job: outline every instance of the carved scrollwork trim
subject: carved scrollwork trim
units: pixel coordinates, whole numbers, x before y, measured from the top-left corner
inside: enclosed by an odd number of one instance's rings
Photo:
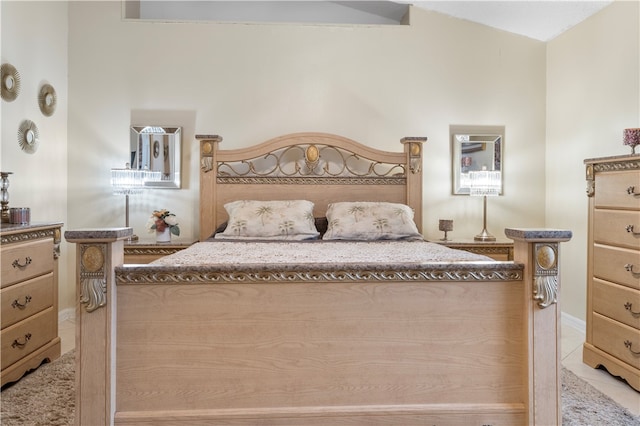
[[[537,276],[534,281],[534,299],[538,301],[538,307],[545,308],[553,304],[557,303],[558,283],[557,277],[553,276]]]
[[[593,164],[594,172],[621,171],[636,170],[640,169],[640,159],[635,160],[617,161],[598,163]]]
[[[90,313],[101,307],[105,306],[107,302],[106,291],[106,280],[102,278],[84,278],[81,282],[81,289],[80,302],[85,308],[86,312]]]
[[[545,308],[553,304],[557,303],[558,287],[558,243],[538,243],[534,245],[535,261],[533,297],[537,302],[540,308]]]
[[[58,234],[58,242],[60,238],[60,231],[57,227],[56,229],[33,230],[31,231],[21,232],[17,234],[3,235],[0,240],[0,243],[4,245],[12,243],[18,243],[26,241],[47,238],[55,238],[56,234],[55,232],[57,228]]]
[[[211,172],[213,169],[213,161],[212,157],[202,157],[201,162],[201,169],[206,173]]]
[[[80,297],[80,302],[85,308],[86,312],[90,313],[107,304],[107,272],[105,266],[106,252],[107,248],[106,244],[82,244],[80,247],[81,254],[80,271],[80,284],[81,288]]]
[[[218,178],[289,178],[312,177],[337,178],[402,177],[406,175],[405,165],[400,163],[385,163],[368,159],[359,155],[336,146],[316,144],[299,144],[275,150],[255,158],[231,162],[219,161],[216,165]]]
[[[522,279],[522,274],[520,270],[447,270],[365,271],[361,270],[351,271],[344,270],[340,271],[251,271],[247,272],[241,271],[138,271],[116,270],[116,280],[118,284],[144,284],[165,283],[188,284],[265,282],[300,282],[304,283],[319,282],[376,282],[451,281],[516,281]]]
[[[201,140],[201,168],[203,172],[207,173],[213,171],[213,160],[214,144],[222,141],[221,137],[217,135],[196,135],[197,139]]]
[[[312,185],[378,185],[382,184],[391,185],[406,185],[406,178],[402,177],[367,178],[365,177],[319,177],[315,178],[309,177],[222,177],[218,176],[216,179],[218,183],[233,184],[279,184]]]
[[[60,228],[55,228],[53,234],[54,245],[54,249],[53,253],[54,259],[58,259],[60,256],[61,233],[61,232]]]
[[[125,247],[124,251],[125,255],[154,255],[159,256],[157,255],[163,256],[175,253],[183,249],[181,248],[166,248],[157,246],[145,248],[136,247],[132,246],[133,247]]]

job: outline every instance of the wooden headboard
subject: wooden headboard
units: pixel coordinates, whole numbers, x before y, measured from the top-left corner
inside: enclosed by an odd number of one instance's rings
[[[378,150],[344,137],[325,133],[296,133],[275,138],[251,147],[233,150],[218,149],[223,137],[216,135],[195,135],[200,142],[200,241],[209,238],[218,226],[228,219],[223,204],[237,200],[272,200],[305,199],[315,203],[314,216],[323,217],[329,203],[341,201],[383,201],[407,204],[414,209],[416,225],[421,232],[422,222],[422,145],[427,137],[406,137],[401,139],[404,149],[398,153]]]

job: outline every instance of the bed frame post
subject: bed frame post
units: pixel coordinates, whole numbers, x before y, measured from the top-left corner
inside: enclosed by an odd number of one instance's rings
[[[216,135],[196,135],[196,139],[200,141],[200,204],[200,218],[199,241],[205,241],[211,234],[210,230],[215,229],[217,223],[216,212],[216,200],[212,199],[216,191],[216,184],[217,166],[214,162],[215,154],[223,137]]]
[[[66,240],[76,244],[76,310],[75,379],[76,399],[75,424],[79,426],[86,425],[110,425],[114,423],[115,405],[115,365],[116,361],[115,344],[116,320],[115,315],[116,303],[115,278],[114,267],[122,265],[124,260],[124,240],[133,234],[132,228],[113,228],[111,229],[73,230],[64,232]]]
[[[506,236],[514,240],[515,261],[525,264],[524,278],[525,318],[523,323],[525,340],[525,370],[529,372],[525,380],[525,391],[529,395],[524,398],[528,414],[528,424],[542,426],[562,424],[560,371],[561,367],[560,330],[559,281],[559,242],[569,241],[572,236],[571,231],[558,230],[512,229],[507,228],[505,232]]]
[[[422,233],[422,224],[423,220],[422,213],[422,175],[421,171],[423,162],[422,151],[423,153],[423,143],[427,141],[427,137],[405,137],[401,139],[407,158],[406,164],[409,164],[409,170],[406,171],[406,186],[407,190],[406,199],[406,204],[414,209],[415,218],[420,218],[415,221],[419,232]]]

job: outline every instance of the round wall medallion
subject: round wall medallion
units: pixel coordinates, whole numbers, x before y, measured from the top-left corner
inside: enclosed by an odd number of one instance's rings
[[[28,153],[35,153],[38,147],[39,143],[39,134],[38,129],[34,122],[30,120],[24,120],[20,125],[18,132],[18,141],[20,146],[22,150]]]
[[[0,89],[1,98],[6,101],[12,101],[16,99],[20,91],[20,75],[14,66],[8,63],[5,63],[0,66],[0,83],[1,91]]]
[[[54,112],[56,108],[57,100],[55,89],[49,84],[44,84],[41,88],[39,93],[38,100],[39,107],[44,116],[51,116]]]

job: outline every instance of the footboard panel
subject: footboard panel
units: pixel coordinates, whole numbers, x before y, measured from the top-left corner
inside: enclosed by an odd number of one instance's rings
[[[123,239],[131,234],[131,228],[67,231],[66,239],[77,244],[76,425],[174,425],[476,425],[549,425],[561,423],[559,370],[559,292],[558,243],[570,239],[570,231],[508,229],[505,234],[514,239],[515,262],[435,263],[362,269],[355,264],[339,272],[327,267],[313,272],[303,265],[270,271],[260,264],[248,271],[214,267],[181,269],[151,265],[123,266]]]
[[[469,415],[486,412],[488,424],[498,424],[496,419],[506,416],[505,425],[524,413],[525,381],[523,370],[526,349],[522,331],[523,317],[522,281],[493,282],[402,282],[170,284],[119,285],[117,318],[116,419],[129,422],[141,413],[154,419],[195,415],[237,424],[256,418],[281,424],[289,415],[293,419],[323,417],[357,422],[403,416],[403,423],[415,418],[418,422],[443,416],[451,421],[450,412],[458,412],[463,425]]]

